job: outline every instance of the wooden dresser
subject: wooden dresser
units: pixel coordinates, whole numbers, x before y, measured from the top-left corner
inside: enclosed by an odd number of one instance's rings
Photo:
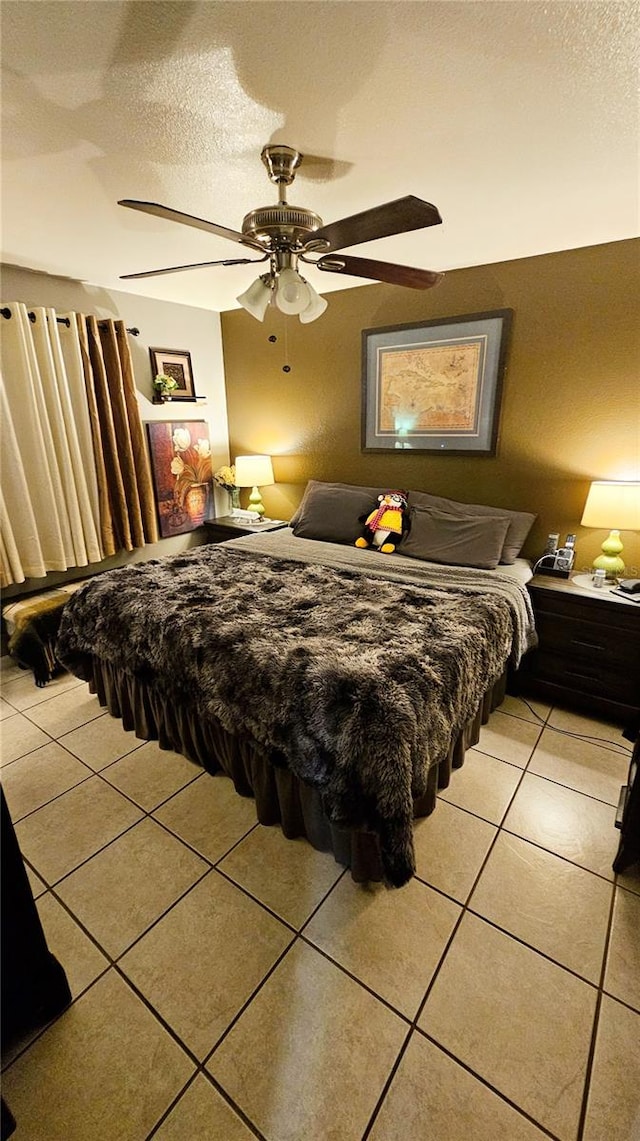
[[[573,581],[536,575],[528,585],[534,608],[539,647],[525,656],[516,676],[518,692],[538,695],[548,700],[614,719],[622,724],[629,722],[640,711],[640,604],[612,595],[606,586],[602,591],[577,586]]]

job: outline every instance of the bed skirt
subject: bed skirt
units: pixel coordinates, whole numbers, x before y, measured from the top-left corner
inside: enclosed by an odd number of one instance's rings
[[[370,832],[336,826],[329,821],[323,810],[320,792],[299,780],[290,770],[282,754],[267,750],[249,738],[227,732],[217,720],[205,720],[190,707],[168,704],[148,686],[119,668],[93,656],[84,679],[110,714],[121,719],[124,729],[131,730],[142,740],[157,740],[161,749],[176,751],[212,774],[222,771],[231,778],[239,795],[254,798],[258,822],[265,825],[279,824],[288,839],[304,837],[318,850],[332,852],[337,861],[350,869],[355,882],[380,881],[383,877],[378,837]],[[430,770],[427,792],[414,803],[414,818],[427,816],[434,810],[438,790],[447,787],[453,770],[462,766],[466,750],[477,743],[481,727],[504,698],[507,678],[505,673],[486,693],[474,716],[451,744],[448,755]]]

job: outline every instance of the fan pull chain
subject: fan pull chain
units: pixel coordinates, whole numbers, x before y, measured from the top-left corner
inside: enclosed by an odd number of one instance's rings
[[[288,323],[286,317],[283,318],[284,328],[284,354],[285,362],[287,362],[289,357],[288,344]],[[291,370],[290,364],[286,363],[282,366],[282,371],[288,374]]]
[[[288,355],[288,341],[287,324],[285,318],[284,325],[284,358],[286,362]],[[268,336],[268,341],[273,344],[277,343],[278,338],[274,333]],[[291,367],[289,364],[285,363],[282,367],[282,371],[286,373],[291,372]]]

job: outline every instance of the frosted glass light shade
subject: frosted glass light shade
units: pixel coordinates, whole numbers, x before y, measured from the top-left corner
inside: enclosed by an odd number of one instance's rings
[[[593,561],[594,569],[604,569],[609,577],[619,577],[624,573],[625,565],[621,556],[623,545],[620,539],[620,530],[640,530],[640,481],[594,481],[590,487],[581,522],[582,526],[601,528],[612,528],[609,535],[602,544],[602,553]]]
[[[241,306],[259,321],[263,321],[269,304],[273,301],[277,308],[286,315],[299,315],[301,323],[310,323],[322,315],[327,307],[327,303],[301,275],[291,267],[285,267],[274,278],[267,274],[260,276],[236,299]]]
[[[287,267],[280,271],[277,280],[275,294],[275,304],[284,314],[295,315],[302,313],[308,306],[311,300],[309,286],[294,269]]]
[[[254,281],[245,292],[236,298],[240,305],[259,321],[263,321],[271,299],[271,291],[268,281],[268,277],[262,276]]]
[[[308,282],[306,283],[310,296],[310,300],[308,305],[300,314],[300,323],[309,323],[315,320],[323,314],[328,306],[327,301],[317,293],[315,289]]]

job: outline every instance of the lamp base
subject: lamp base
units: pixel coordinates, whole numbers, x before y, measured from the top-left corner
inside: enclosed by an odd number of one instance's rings
[[[256,512],[261,518],[265,513],[265,509],[258,487],[254,486],[249,497],[249,510]]]
[[[623,547],[618,530],[613,529],[601,546],[602,554],[597,557],[592,564],[594,569],[605,570],[607,579],[617,579],[623,575],[625,567],[621,554]]]

